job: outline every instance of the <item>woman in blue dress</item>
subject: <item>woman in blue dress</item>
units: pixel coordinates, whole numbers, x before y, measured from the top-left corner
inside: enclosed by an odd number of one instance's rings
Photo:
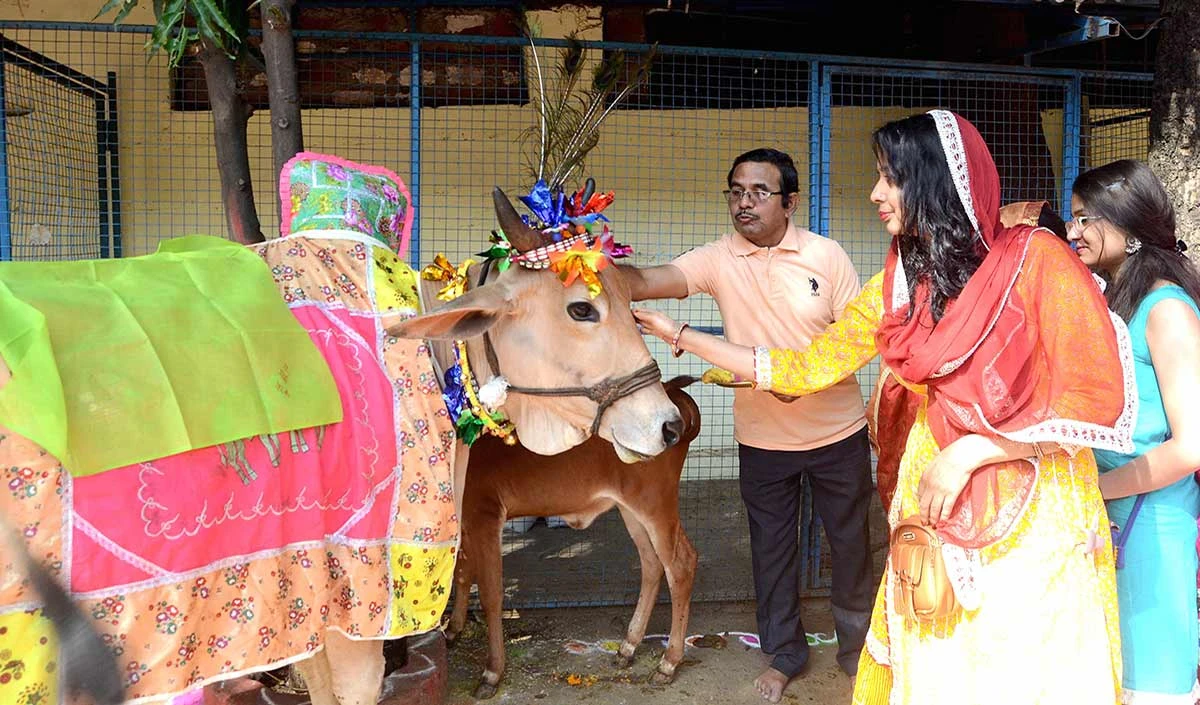
[[[1200,488],[1193,474],[1200,468],[1200,296],[1200,274],[1184,254],[1187,245],[1176,239],[1174,209],[1160,181],[1144,163],[1123,159],[1086,172],[1075,181],[1068,235],[1082,261],[1107,280],[1106,297],[1111,308],[1127,322],[1132,345],[1139,406],[1134,433],[1135,452],[1131,455],[1095,450],[1101,489],[1121,547],[1117,577],[1122,646],[1124,702],[1193,705],[1197,694],[1198,629],[1197,622],[1197,519],[1200,514]]]

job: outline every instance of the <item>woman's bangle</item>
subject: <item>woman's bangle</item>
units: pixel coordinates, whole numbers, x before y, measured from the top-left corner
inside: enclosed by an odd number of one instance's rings
[[[672,339],[671,344],[672,352],[673,356],[677,358],[681,356],[684,352],[679,347],[680,338],[684,330],[690,327],[688,323],[682,323]]]

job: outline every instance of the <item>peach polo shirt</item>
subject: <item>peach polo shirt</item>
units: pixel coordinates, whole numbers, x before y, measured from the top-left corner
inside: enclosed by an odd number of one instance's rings
[[[773,248],[760,248],[736,232],[690,251],[672,261],[687,279],[689,295],[702,292],[714,297],[722,316],[726,340],[741,345],[804,350],[815,336],[840,317],[861,288],[852,260],[836,242],[790,224],[781,242]],[[845,439],[865,426],[864,406],[858,382],[853,375],[829,389],[785,404],[766,391],[738,388],[734,394],[734,434],[740,444],[767,450],[811,450]]]

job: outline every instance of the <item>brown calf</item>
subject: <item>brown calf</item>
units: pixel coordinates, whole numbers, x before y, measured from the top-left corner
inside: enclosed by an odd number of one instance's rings
[[[565,453],[553,456],[538,456],[520,446],[506,446],[490,438],[481,439],[472,450],[463,499],[462,547],[455,570],[456,597],[446,637],[452,641],[465,626],[470,586],[477,583],[488,634],[488,663],[474,695],[479,699],[493,696],[505,670],[504,640],[501,622],[502,592],[501,530],[507,520],[520,517],[562,516],[572,528],[583,529],[616,505],[637,548],[641,564],[642,578],[638,602],[617,660],[623,668],[631,664],[636,647],[643,639],[664,571],[667,578],[672,604],[672,624],[668,644],[654,677],[656,683],[670,683],[683,654],[697,555],[680,522],[678,504],[679,483],[688,448],[700,430],[700,413],[696,403],[684,390],[695,378],[679,376],[663,385],[684,419],[680,442],[651,460],[630,465],[620,461],[610,444],[595,437]]]

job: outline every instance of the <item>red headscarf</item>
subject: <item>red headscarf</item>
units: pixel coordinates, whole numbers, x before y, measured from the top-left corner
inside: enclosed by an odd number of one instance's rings
[[[1023,428],[1045,420],[1045,410],[1027,408],[1034,389],[1028,383],[1029,367],[1035,351],[1035,336],[1029,333],[1025,309],[1015,288],[1033,226],[1001,227],[998,172],[985,142],[971,123],[948,111],[933,111],[958,195],[988,253],[959,296],[947,305],[943,317],[934,325],[927,282],[917,284],[915,301],[908,302],[908,287],[895,238],[886,259],[883,294],[886,312],[876,338],[883,362],[908,383],[930,385],[929,423],[935,438],[943,448],[958,437],[988,428]]]
[[[991,153],[976,128],[962,117],[946,111],[932,111],[959,199],[988,252],[957,298],[948,303],[940,321],[933,322],[927,281],[918,282],[912,302],[896,239],[892,243],[885,264],[883,290],[885,313],[876,339],[883,363],[909,384],[926,385],[928,394],[927,420],[934,438],[942,449],[965,434],[1025,428],[1046,420],[1051,411],[1032,403],[1035,388],[1030,377],[1036,351],[1036,334],[1015,286],[1034,227],[1001,227],[999,178]],[[954,542],[970,548],[988,544],[1002,536],[1030,495],[1034,478],[1033,467],[1024,461],[986,467],[976,472],[957,504],[951,520],[938,531]]]

